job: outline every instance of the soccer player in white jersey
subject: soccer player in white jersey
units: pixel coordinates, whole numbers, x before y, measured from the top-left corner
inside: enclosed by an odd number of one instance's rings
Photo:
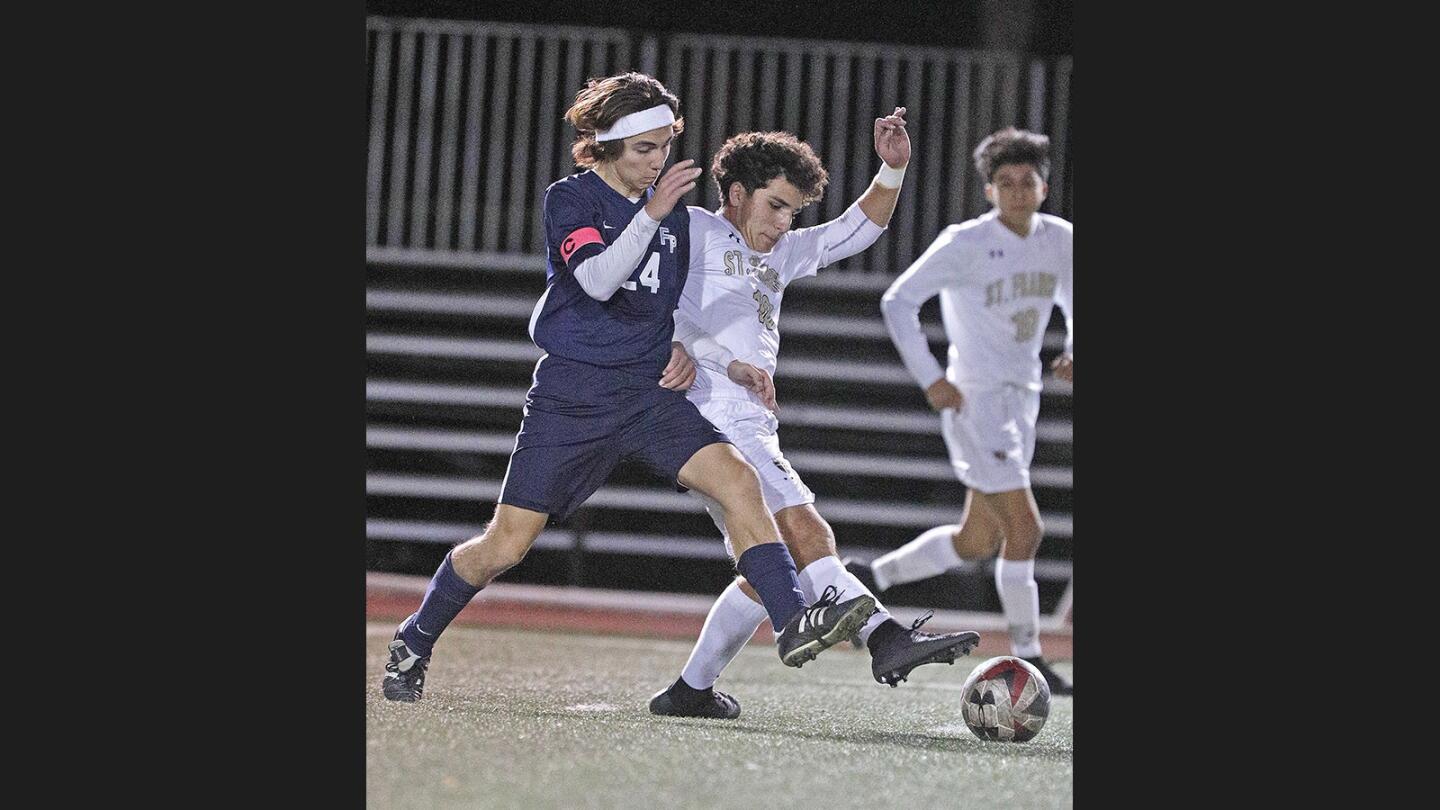
[[[911,152],[902,107],[874,121],[874,144],[883,166],[865,193],[838,218],[815,227],[791,231],[792,220],[805,205],[821,198],[829,176],[810,146],[786,132],[748,132],[730,138],[713,159],[712,172],[722,203],[716,212],[690,206],[691,269],[676,314],[676,337],[696,359],[697,375],[687,394],[704,416],[723,431],[759,474],[763,496],[797,565],[806,597],[869,594],[864,585],[844,568],[837,556],[833,531],[813,506],[814,495],[785,460],[778,443],[773,378],[779,344],[778,328],[783,295],[790,284],[872,245],[890,221]],[[724,718],[739,716],[739,702],[712,687],[721,672],[754,633],[766,614],[749,582],[739,576],[713,605],[692,654],[674,684],[653,697],[649,707],[654,714]],[[932,635],[898,623],[879,607],[857,634],[869,646],[875,680],[895,686],[920,664],[952,661],[978,644],[977,632]],[[730,538],[724,508],[699,492],[729,548]]]
[[[1053,305],[1058,304],[1066,319],[1065,351],[1051,364],[1058,379],[1073,381],[1073,223],[1038,211],[1048,192],[1049,138],[1011,127],[993,133],[978,146],[973,155],[993,209],[978,218],[947,227],[919,259],[897,278],[882,298],[882,315],[905,365],[942,419],[942,431],[956,475],[968,490],[959,523],[932,528],[904,546],[873,561],[871,568],[878,590],[937,575],[955,566],[996,555],[995,581],[1010,634],[1013,653],[1035,665],[1046,677],[1053,694],[1073,695],[1073,687],[1044,660],[1038,634],[1038,591],[1034,578],[1034,561],[1044,529],[1030,485],[1029,467],[1034,451],[1042,372],[1039,354]],[[930,351],[917,316],[921,305],[938,293],[949,347],[947,368],[942,369]]]

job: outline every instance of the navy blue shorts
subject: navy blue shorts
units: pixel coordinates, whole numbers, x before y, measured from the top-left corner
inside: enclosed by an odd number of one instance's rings
[[[538,362],[533,385],[528,394],[522,424],[508,467],[499,502],[551,515],[555,520],[564,520],[604,484],[621,459],[637,458],[678,488],[679,469],[702,447],[729,439],[703,416],[682,392],[660,388],[658,380],[547,355]]]

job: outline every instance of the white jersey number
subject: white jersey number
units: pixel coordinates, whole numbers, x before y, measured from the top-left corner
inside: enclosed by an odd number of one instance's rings
[[[643,269],[639,278],[640,283],[649,288],[652,294],[656,294],[660,285],[658,276],[659,272],[659,253],[652,253]],[[627,281],[622,284],[623,289],[634,291],[639,289],[634,281]]]

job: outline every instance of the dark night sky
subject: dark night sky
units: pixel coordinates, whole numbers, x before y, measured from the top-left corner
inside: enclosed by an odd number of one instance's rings
[[[525,3],[490,4],[471,0],[367,0],[367,13],[382,15],[606,26],[644,30],[888,42],[968,48],[981,47],[981,2],[939,2],[840,0],[829,2],[801,2],[738,0],[687,0],[683,2],[585,2],[574,0],[531,0]],[[1034,22],[1026,51],[1035,54],[1071,54],[1072,0],[1033,0]]]

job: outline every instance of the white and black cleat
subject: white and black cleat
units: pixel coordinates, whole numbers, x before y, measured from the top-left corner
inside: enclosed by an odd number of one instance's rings
[[[411,652],[405,642],[397,637],[389,645],[390,660],[385,666],[386,673],[382,682],[382,689],[385,697],[391,701],[414,702],[420,700],[423,694],[424,682],[430,658],[418,656]]]
[[[819,600],[797,613],[781,631],[777,638],[780,658],[785,665],[799,668],[826,649],[854,635],[877,609],[874,597],[864,595],[839,603],[837,589],[833,585],[827,587]]]

